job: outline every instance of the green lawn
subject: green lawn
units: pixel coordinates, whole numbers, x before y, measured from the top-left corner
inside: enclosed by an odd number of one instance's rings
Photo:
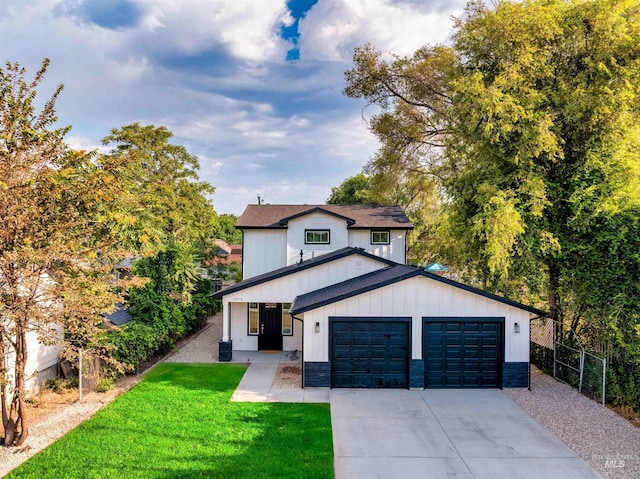
[[[245,370],[244,365],[203,365],[162,363],[148,373],[144,381],[109,405],[90,420],[24,464],[7,477],[14,478],[187,478],[198,477],[233,478],[333,478],[333,455],[329,405],[311,404],[258,403],[231,403],[230,398]]]

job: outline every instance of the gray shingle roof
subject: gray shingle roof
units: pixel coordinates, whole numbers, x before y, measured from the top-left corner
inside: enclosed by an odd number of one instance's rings
[[[379,261],[388,265],[396,265],[397,263],[368,253],[362,248],[346,247],[323,255],[281,268],[253,277],[246,279],[212,294],[213,299],[220,299],[224,296],[265,282],[270,281],[311,268],[354,254],[358,254]]]
[[[349,228],[364,228],[413,229],[412,224],[400,206],[378,205],[332,205],[324,204],[322,205],[248,205],[244,212],[238,220],[236,226],[240,228],[286,228],[289,220],[308,214],[316,212],[323,212],[346,219]]]
[[[127,309],[125,309],[124,305],[120,303],[116,303],[116,309],[113,313],[104,315],[109,321],[117,326],[121,326],[130,322],[133,318]]]
[[[330,286],[296,297],[291,308],[291,314],[300,314],[345,299],[391,284],[416,276],[421,276],[497,301],[540,316],[547,316],[546,312],[501,296],[496,295],[450,279],[430,273],[419,267],[402,265],[397,265],[379,270]]]

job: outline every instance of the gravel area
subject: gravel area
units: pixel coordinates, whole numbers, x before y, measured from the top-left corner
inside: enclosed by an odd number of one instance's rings
[[[209,318],[204,328],[199,332],[197,336],[191,339],[185,344],[179,346],[179,350],[171,354],[164,359],[165,362],[198,363],[213,363],[218,362],[218,356],[219,342],[222,336],[222,331],[223,327],[222,320],[222,314],[219,313]]]
[[[281,359],[272,384],[273,389],[302,389],[302,361],[299,354],[287,353],[286,357]]]
[[[565,443],[589,464],[606,478],[617,479],[640,479],[640,429],[616,413],[596,402],[580,394],[570,386],[554,379],[532,366],[531,391],[524,389],[506,389],[505,392],[538,421]]]

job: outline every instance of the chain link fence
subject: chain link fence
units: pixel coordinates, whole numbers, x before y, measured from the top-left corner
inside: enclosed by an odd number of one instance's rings
[[[79,394],[80,400],[88,394],[97,390],[98,384],[103,375],[102,361],[100,359],[93,356],[90,351],[79,350],[79,358],[78,378]]]
[[[548,318],[539,318],[531,321],[530,337],[531,351],[531,363],[537,366],[548,374],[552,373],[553,377],[574,387],[581,393],[593,399],[598,400],[605,404],[606,394],[606,373],[607,359],[586,351],[580,344],[566,344],[561,323]]]

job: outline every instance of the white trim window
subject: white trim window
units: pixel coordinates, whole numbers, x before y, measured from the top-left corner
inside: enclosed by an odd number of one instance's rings
[[[248,303],[248,335],[259,335],[259,303]]]
[[[330,230],[305,230],[305,244],[330,244]]]
[[[390,234],[389,230],[372,230],[370,235],[372,245],[386,245],[390,244]]]
[[[293,336],[293,318],[290,313],[291,303],[282,303],[282,336]]]

